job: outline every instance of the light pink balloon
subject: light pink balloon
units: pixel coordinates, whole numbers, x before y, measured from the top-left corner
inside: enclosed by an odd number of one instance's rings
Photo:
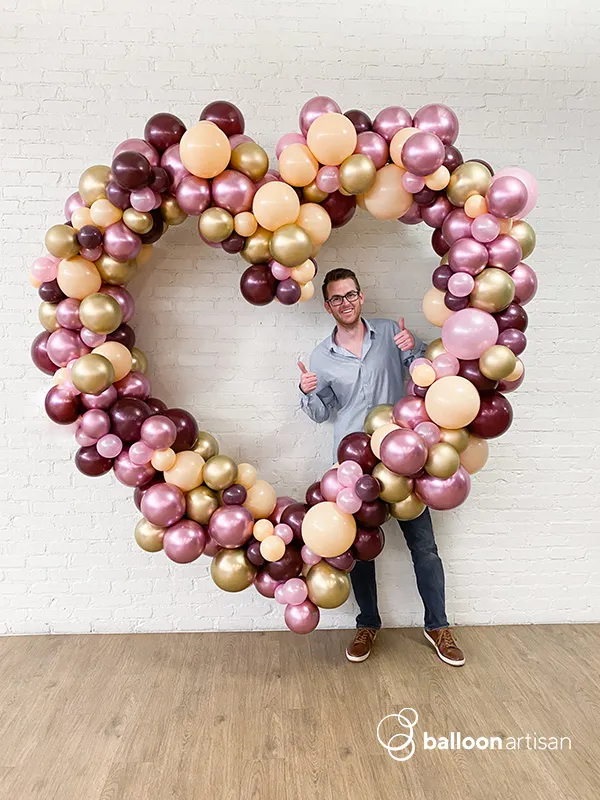
[[[462,504],[466,499],[470,491],[471,479],[469,473],[461,466],[449,479],[441,479],[428,474],[415,479],[415,494],[428,506],[436,510],[449,510]]]
[[[34,278],[42,282],[52,281],[57,278],[58,266],[54,261],[47,257],[42,256],[35,259],[32,265],[31,273]]]
[[[184,212],[192,216],[199,216],[208,208],[211,202],[211,189],[208,180],[191,175],[183,177],[177,188],[175,196],[179,205]]]
[[[362,501],[356,494],[352,488],[345,487],[337,494],[336,503],[337,507],[343,512],[350,514],[356,513],[362,507]]]
[[[392,413],[393,422],[403,428],[414,429],[416,425],[422,422],[431,421],[425,409],[425,402],[423,398],[414,396],[407,396],[402,398],[394,405]]]
[[[120,262],[125,262],[134,258],[139,254],[142,244],[141,239],[122,222],[118,222],[107,227],[104,233],[104,248],[108,255]]]
[[[470,274],[463,272],[457,272],[450,276],[448,283],[448,290],[454,295],[460,297],[464,297],[468,295],[472,292],[475,285],[474,279]]]
[[[434,422],[422,422],[417,425],[414,430],[423,440],[428,448],[439,442],[441,436],[439,427]]]
[[[156,200],[154,192],[151,188],[147,187],[134,191],[132,191],[130,197],[131,206],[137,211],[146,213],[153,210]]]
[[[337,468],[332,468],[325,473],[322,478],[320,484],[321,494],[326,501],[335,502],[339,492],[345,487],[340,482],[337,475]]]
[[[136,465],[141,465],[148,464],[152,458],[153,453],[153,449],[141,441],[132,443],[129,449],[129,457],[132,463]]]
[[[528,198],[526,205],[520,213],[520,217],[522,218],[529,214],[536,204],[538,197],[538,188],[536,180],[532,174],[522,168],[516,167],[508,167],[496,172],[490,184],[492,184],[501,177],[508,176],[514,177],[520,180],[525,186],[527,190]]]
[[[243,506],[231,505],[218,508],[212,515],[209,522],[208,532],[212,539],[224,548],[233,549],[243,546],[252,535],[254,520],[250,512]]]
[[[300,144],[306,144],[306,138],[301,133],[291,132],[283,135],[277,142],[275,151],[277,160],[285,148],[293,144],[299,143]]]
[[[104,410],[98,409],[90,409],[83,414],[80,420],[80,427],[87,435],[96,441],[110,432],[111,424],[110,417]]]
[[[491,214],[488,213],[477,216],[471,223],[471,236],[477,241],[485,244],[494,240],[500,234],[500,225],[496,217]]]
[[[130,459],[128,451],[124,450],[116,458],[114,464],[114,471],[118,480],[125,485],[131,487],[137,487],[142,486],[150,481],[155,476],[155,469],[149,464],[136,464]],[[162,484],[156,484],[157,487]]]
[[[409,192],[414,193],[421,191],[425,185],[425,181],[424,177],[415,175],[409,172],[405,172],[402,178],[402,184],[405,189]]]
[[[435,358],[432,363],[433,368],[436,373],[437,378],[458,375],[460,367],[459,361],[456,357],[449,353],[443,353]]]
[[[515,302],[525,305],[535,296],[538,286],[538,282],[537,277],[533,269],[525,262],[521,262],[517,266],[510,274],[515,284]]]
[[[276,261],[272,260],[269,263],[273,276],[278,280],[282,281],[288,279],[291,275],[291,269],[283,265]]]
[[[78,192],[73,192],[67,199],[65,203],[64,209],[64,213],[66,220],[70,222],[73,212],[78,208],[85,207],[86,205]]]
[[[113,159],[122,152],[132,151],[142,154],[150,162],[151,166],[158,166],[160,159],[158,152],[153,146],[143,139],[137,138],[130,138],[120,143],[115,149],[113,155]]]
[[[357,135],[357,142],[354,153],[367,155],[374,163],[376,169],[380,169],[388,163],[389,155],[389,146],[385,138],[375,131],[363,131]]]
[[[122,451],[123,445],[121,439],[117,436],[113,434],[107,434],[99,439],[96,443],[96,449],[101,456],[108,458],[115,458]]]
[[[314,566],[316,564],[321,560],[321,556],[319,556],[312,551],[305,544],[301,549],[301,556],[304,563],[310,566]]]
[[[290,578],[282,586],[283,592],[286,599],[285,602],[293,605],[297,605],[304,602],[308,595],[308,588],[306,582],[300,578]]]
[[[177,563],[191,563],[201,556],[206,546],[206,534],[203,528],[197,523],[188,519],[183,519],[170,527],[164,532],[163,545],[165,553],[171,560]]]
[[[52,332],[47,342],[46,348],[48,356],[53,363],[60,367],[66,367],[69,362],[91,352],[89,348],[82,341],[77,331],[59,328],[56,331]]]
[[[82,447],[87,447],[96,444],[97,440],[96,438],[90,436],[83,431],[80,426],[76,431],[75,436],[76,442]]]
[[[285,585],[284,583],[280,583],[274,587],[274,598],[276,602],[282,605],[287,605],[288,602],[284,587]]]
[[[363,472],[362,468],[358,462],[348,460],[341,463],[337,470],[337,476],[340,483],[346,487],[353,487],[358,479],[362,476]]]
[[[291,631],[301,634],[307,634],[313,631],[317,627],[320,617],[320,612],[317,606],[308,599],[297,605],[287,604],[284,614],[284,619],[287,626]]]
[[[177,429],[174,423],[170,418],[159,414],[148,418],[142,424],[140,434],[140,439],[153,449],[165,449],[170,448],[175,441],[177,436]]]
[[[386,467],[396,474],[412,476],[417,474],[425,465],[428,454],[427,448],[421,437],[413,430],[403,429],[393,430],[387,434],[381,443],[380,450],[381,460]]]
[[[475,308],[467,308],[454,313],[442,326],[442,342],[447,351],[458,358],[467,360],[478,359],[484,351],[496,343],[499,331],[497,322],[492,315],[485,311]]]
[[[288,525],[284,523],[279,523],[275,525],[273,532],[275,535],[282,539],[286,545],[291,543],[293,539],[293,532],[292,528]]]
[[[337,191],[340,187],[339,168],[336,166],[322,166],[319,171],[316,178],[316,184],[319,189],[324,192],[331,193]]]

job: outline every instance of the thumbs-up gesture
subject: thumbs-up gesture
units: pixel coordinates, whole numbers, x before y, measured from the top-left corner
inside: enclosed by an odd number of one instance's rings
[[[303,362],[299,360],[298,362],[298,366],[301,372],[300,386],[301,390],[304,394],[308,394],[316,389],[317,383],[317,374],[308,371]]]
[[[415,341],[411,332],[405,328],[404,318],[402,317],[397,321],[400,329],[399,333],[394,336],[394,340],[398,348],[403,352],[414,349],[415,345]]]

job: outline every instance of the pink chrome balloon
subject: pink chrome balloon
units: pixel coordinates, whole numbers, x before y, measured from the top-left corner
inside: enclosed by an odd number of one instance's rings
[[[90,409],[83,414],[80,421],[81,430],[89,437],[94,438],[96,441],[110,432],[111,423],[109,415],[104,411],[100,409]]]
[[[180,208],[189,215],[194,216],[198,216],[211,205],[211,189],[208,180],[191,175],[182,178],[177,187],[175,195]]]
[[[158,483],[151,486],[145,491],[141,501],[141,511],[149,522],[160,527],[169,527],[181,519],[185,512],[186,505],[184,493],[176,486],[166,483]]]
[[[436,424],[432,422],[422,422],[417,425],[414,430],[423,440],[428,448],[439,442],[441,437],[440,430]]]
[[[259,570],[255,578],[253,585],[262,596],[269,598],[274,598],[275,589],[282,584],[282,582],[271,577],[269,573],[265,570]]]
[[[212,180],[212,192],[213,204],[225,209],[234,215],[250,210],[256,190],[255,185],[252,180],[242,173],[235,170],[227,169]]]
[[[154,191],[151,188],[147,187],[131,192],[130,198],[131,206],[137,211],[146,213],[153,210],[156,200]]]
[[[190,174],[181,161],[179,143],[175,143],[165,150],[161,157],[160,166],[164,168],[167,172],[171,181],[171,191],[176,190],[182,179]]]
[[[304,563],[310,566],[313,566],[321,560],[321,556],[319,556],[313,552],[305,544],[301,549],[301,556]]]
[[[385,108],[377,114],[373,122],[373,131],[382,136],[388,144],[400,129],[411,127],[413,123],[412,117],[408,111],[402,107],[396,106],[391,106]]]
[[[339,168],[336,166],[322,166],[319,171],[316,178],[316,184],[319,189],[324,192],[331,193],[337,191],[340,187]]]
[[[393,422],[403,428],[414,429],[420,422],[431,422],[430,418],[425,409],[425,402],[423,398],[414,396],[407,396],[400,399],[393,407],[392,416]]]
[[[155,415],[146,419],[142,424],[140,434],[141,440],[153,449],[166,449],[171,447],[177,438],[177,429],[175,423],[169,418],[163,415]]]
[[[122,312],[122,323],[128,323],[134,314],[135,304],[132,296],[127,289],[121,286],[111,285],[104,285],[100,291],[113,297],[120,305]]]
[[[121,439],[117,436],[113,434],[107,434],[99,439],[96,443],[96,449],[101,456],[108,458],[115,458],[122,451],[123,445]]]
[[[78,192],[75,192],[67,198],[64,208],[64,213],[66,220],[70,222],[73,212],[78,208],[85,207],[86,205]]]
[[[158,166],[160,159],[158,152],[153,146],[143,139],[137,138],[131,138],[124,141],[117,146],[113,154],[113,159],[122,152],[131,151],[140,153],[149,161],[152,166]]]
[[[442,234],[447,243],[450,245],[462,238],[470,238],[471,234],[471,229],[473,220],[465,214],[462,208],[457,208],[450,212],[444,219],[442,225]]]
[[[108,409],[118,400],[118,394],[114,385],[112,385],[98,395],[82,393],[81,396],[82,404],[87,408],[93,408]]]
[[[68,297],[58,303],[56,310],[56,320],[62,328],[66,328],[70,330],[80,330],[83,326],[79,316],[79,312],[80,300]]]
[[[137,487],[142,486],[150,481],[155,476],[155,470],[149,463],[143,464],[136,464],[130,459],[128,450],[123,450],[116,458],[114,464],[114,471],[118,480],[125,485],[131,487]]]
[[[326,113],[336,113],[341,114],[341,107],[333,100],[326,96],[315,96],[306,102],[301,109],[299,116],[299,125],[302,133],[305,137],[311,125],[314,120]]]
[[[428,506],[436,510],[449,510],[462,504],[466,499],[470,491],[471,481],[469,473],[461,466],[449,479],[438,478],[428,474],[415,479],[415,493]]]
[[[524,262],[520,262],[512,272],[511,276],[515,284],[515,302],[525,306],[535,295],[537,291],[538,285],[537,277],[533,269]]]
[[[393,430],[384,437],[380,447],[380,456],[384,465],[393,472],[400,475],[416,475],[424,466],[427,460],[428,451],[422,438],[413,430],[402,428]]]
[[[297,144],[297,143],[306,145],[306,138],[301,133],[291,132],[283,135],[277,142],[275,151],[277,160],[285,148],[293,144]]]
[[[448,291],[458,297],[466,297],[472,292],[475,285],[473,277],[469,274],[465,272],[456,272],[448,279]]]
[[[516,178],[522,182],[526,188],[528,197],[526,205],[520,213],[521,218],[527,216],[537,203],[538,195],[538,188],[536,180],[532,174],[522,168],[516,167],[510,167],[497,171],[492,180],[491,184],[503,177],[508,176]]]
[[[485,246],[488,252],[488,260],[489,266],[503,269],[509,273],[520,263],[522,256],[522,250],[520,245],[512,236],[505,234],[501,234]]]
[[[191,563],[201,556],[206,546],[206,534],[203,528],[197,523],[188,519],[183,519],[168,528],[164,533],[163,546],[165,553],[171,560],[177,563]]]
[[[119,398],[124,397],[132,397],[144,400],[148,398],[151,394],[151,387],[150,382],[146,375],[136,370],[129,372],[126,376],[115,384]]]
[[[91,352],[89,347],[84,344],[81,339],[78,332],[63,328],[59,328],[51,334],[46,344],[47,353],[51,361],[60,367],[66,367],[69,362]]]
[[[85,345],[91,348],[95,348],[102,344],[107,340],[107,336],[104,334],[100,334],[83,327],[80,331],[80,336]]]
[[[125,262],[135,258],[139,254],[142,244],[140,237],[132,231],[122,222],[118,222],[107,227],[104,233],[104,248],[108,255],[120,262]]]
[[[488,262],[488,251],[485,245],[470,238],[462,238],[452,244],[448,253],[448,262],[451,268],[455,272],[465,272],[472,276],[476,276],[483,271]]]
[[[388,143],[384,137],[375,131],[364,131],[358,134],[356,147],[354,152],[368,156],[374,163],[376,169],[380,169],[388,163],[389,157],[389,147]]]
[[[522,181],[515,177],[506,175],[498,178],[492,182],[487,191],[486,196],[486,201],[489,212],[498,217],[506,219],[519,216],[528,203],[528,193],[526,187]]]
[[[454,143],[458,135],[459,127],[458,119],[454,111],[444,104],[435,103],[424,106],[414,115],[413,125],[421,130],[434,134],[441,139],[444,144],[451,145]]]
[[[487,213],[479,216],[472,220],[470,231],[473,238],[477,241],[486,244],[493,241],[500,234],[500,225],[496,217],[491,214]]]
[[[285,602],[294,605],[298,605],[306,600],[308,595],[308,588],[306,582],[300,578],[290,578],[282,586]]]
[[[215,542],[225,548],[234,549],[242,546],[251,538],[254,521],[250,512],[243,506],[230,505],[218,508],[212,515],[209,522],[208,533]]]
[[[287,626],[291,631],[301,634],[307,634],[313,631],[317,627],[320,617],[320,612],[317,606],[308,599],[298,605],[287,604],[284,614],[284,619]]]
[[[143,465],[147,464],[151,461],[153,453],[153,449],[141,441],[131,443],[128,453],[130,461],[136,465]]]

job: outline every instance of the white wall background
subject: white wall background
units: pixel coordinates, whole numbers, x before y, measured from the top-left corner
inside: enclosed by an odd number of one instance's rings
[[[600,537],[598,489],[600,478],[600,375],[596,326],[600,298],[598,187],[600,111],[600,12],[582,0],[375,2],[320,0],[316,2],[142,0],[5,0],[0,29],[2,271],[1,332],[0,633],[235,629],[283,627],[282,608],[251,590],[239,595],[222,594],[210,581],[207,557],[185,567],[139,550],[132,539],[137,513],[128,490],[110,476],[91,480],[75,471],[73,432],[51,424],[43,413],[43,398],[50,381],[29,363],[28,347],[37,330],[37,295],[26,282],[30,263],[40,252],[45,228],[61,219],[63,202],[87,165],[110,162],[113,146],[127,136],[141,136],[147,116],[168,109],[192,124],[207,101],[224,97],[241,105],[248,131],[272,153],[278,136],[296,127],[298,109],[313,94],[330,94],[346,109],[356,106],[372,113],[389,104],[404,104],[413,112],[429,101],[447,101],[460,116],[462,131],[457,143],[467,157],[484,157],[497,167],[520,164],[538,175],[541,200],[531,218],[540,244],[529,261],[539,273],[541,291],[531,305],[526,385],[514,396],[515,421],[509,434],[493,443],[489,466],[476,478],[470,501],[456,512],[435,515],[436,531],[447,574],[449,618],[455,624],[570,622],[600,620]],[[218,435],[224,453],[254,462],[282,494],[298,494],[330,464],[330,430],[318,429],[296,408],[297,363],[329,330],[319,302],[290,309],[249,307],[236,288],[244,261],[203,247],[191,221],[170,232],[130,288],[138,300],[137,343],[149,354],[155,395],[194,411],[202,426]],[[423,319],[419,306],[436,262],[429,245],[430,230],[377,222],[361,213],[348,228],[335,232],[319,258],[321,276],[336,264],[357,268],[364,282],[368,315],[403,316],[427,340],[437,335]],[[393,522],[379,567],[382,614],[386,625],[420,625],[422,612],[402,536]],[[323,613],[321,626],[352,626],[355,611],[350,601],[341,611]]]

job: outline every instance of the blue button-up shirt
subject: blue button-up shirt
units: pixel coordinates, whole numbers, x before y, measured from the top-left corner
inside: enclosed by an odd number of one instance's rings
[[[300,391],[300,407],[314,422],[321,423],[329,419],[333,411],[337,412],[334,424],[334,463],[337,459],[337,447],[342,438],[352,431],[363,431],[365,418],[372,407],[382,404],[393,404],[403,396],[407,368],[414,359],[424,354],[426,345],[415,336],[415,349],[401,353],[394,340],[394,336],[400,332],[398,324],[390,319],[376,319],[368,320],[363,318],[365,333],[360,357],[335,343],[336,326],[331,334],[316,347],[310,356],[309,371],[317,374],[317,388],[307,395]]]

